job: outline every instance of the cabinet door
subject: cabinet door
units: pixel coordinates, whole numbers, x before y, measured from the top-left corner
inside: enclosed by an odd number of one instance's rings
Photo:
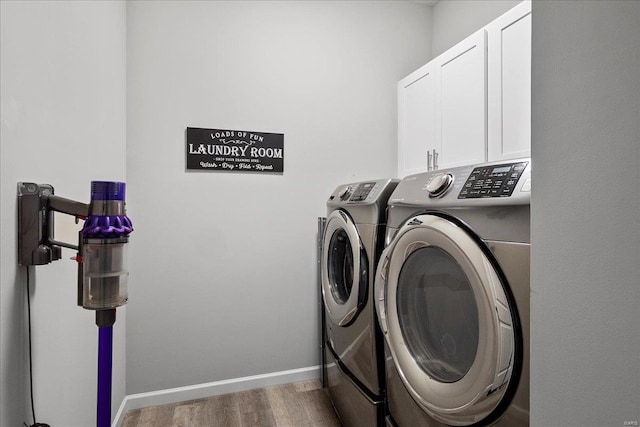
[[[414,72],[399,82],[398,87],[398,177],[403,177],[412,174],[427,171],[427,152],[436,148],[435,141],[435,80],[433,70],[433,65],[429,63]]]
[[[440,144],[437,166],[443,168],[484,162],[486,158],[486,37],[484,28],[456,45],[435,59],[437,80],[436,109],[436,138]]]
[[[487,26],[488,42],[488,161],[529,157],[531,152],[531,2],[525,1],[512,9]]]

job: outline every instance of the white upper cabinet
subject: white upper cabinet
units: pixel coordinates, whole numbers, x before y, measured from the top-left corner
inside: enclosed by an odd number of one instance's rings
[[[436,69],[436,136],[437,142],[435,164],[436,168],[445,168],[483,162],[486,156],[486,38],[484,30],[480,30],[456,45],[435,59]]]
[[[436,148],[435,112],[436,106],[434,66],[430,62],[399,82],[398,89],[398,118],[399,122],[398,131],[398,136],[403,148],[398,150],[398,171],[403,171],[403,176],[421,172],[427,170],[427,152],[431,153]]]
[[[531,2],[524,1],[488,25],[437,57],[399,82],[398,91],[398,177],[432,170],[497,160],[503,160],[530,156],[531,134]]]
[[[402,177],[412,174],[447,167],[482,162],[486,155],[485,143],[486,127],[486,39],[484,29],[474,34],[400,81],[398,87],[398,175]]]
[[[531,151],[531,3],[527,1],[518,5],[494,21],[486,27],[488,38],[488,161],[509,159],[521,157],[529,157]]]

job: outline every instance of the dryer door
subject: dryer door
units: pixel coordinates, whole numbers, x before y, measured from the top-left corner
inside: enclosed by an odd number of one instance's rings
[[[467,230],[453,221],[437,215],[425,214],[416,216],[400,229],[390,246],[384,251],[376,276],[377,305],[382,329],[398,370],[407,389],[415,400],[430,416],[443,423],[460,426],[489,421],[498,417],[510,399],[518,382],[520,362],[516,363],[516,355],[522,350],[517,312],[496,268],[482,248],[482,242],[473,238]]]
[[[328,217],[323,242],[322,265],[322,291],[328,316],[335,324],[346,326],[352,323],[366,301],[367,289],[368,266],[366,254],[355,224],[346,212],[339,210],[334,210]]]

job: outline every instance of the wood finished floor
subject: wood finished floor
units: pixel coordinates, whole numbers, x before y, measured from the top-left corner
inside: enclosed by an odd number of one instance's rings
[[[326,391],[322,389],[319,380],[312,380],[303,382],[218,396],[202,399],[129,411],[124,417],[121,427],[324,427],[341,427]]]

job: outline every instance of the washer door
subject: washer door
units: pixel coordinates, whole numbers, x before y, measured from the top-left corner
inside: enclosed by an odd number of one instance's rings
[[[517,383],[520,363],[515,364],[516,347],[521,345],[517,312],[513,307],[498,273],[478,242],[464,228],[441,216],[425,214],[416,216],[400,229],[391,244],[383,253],[376,276],[377,309],[382,329],[399,373],[407,389],[416,402],[434,419],[450,425],[461,426],[494,420],[499,416],[512,393],[507,393],[510,382]]]
[[[341,210],[334,210],[328,217],[323,242],[322,267],[322,288],[325,304],[329,318],[335,323],[341,326],[347,326],[353,322],[366,301],[368,268],[366,254],[355,225],[347,213]]]

